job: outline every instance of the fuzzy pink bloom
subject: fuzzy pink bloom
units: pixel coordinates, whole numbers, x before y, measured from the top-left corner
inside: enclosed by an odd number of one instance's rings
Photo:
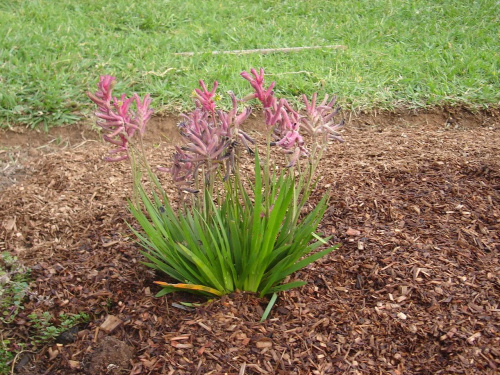
[[[228,147],[231,143],[227,135],[227,130],[218,124],[213,122],[214,118],[207,111],[204,107],[199,107],[188,114],[183,114],[184,121],[178,125],[181,135],[186,139],[186,143],[181,148],[177,147],[177,151],[174,157],[174,165],[171,171],[174,181],[179,189],[194,192],[190,187],[198,178],[199,171],[203,170],[205,174],[205,180],[208,181],[212,175],[223,162]]]
[[[299,146],[300,147],[304,145],[304,141],[302,136],[301,136],[297,130],[289,130],[280,141],[276,142],[275,141],[275,145],[280,146],[285,150],[287,151],[292,149],[297,146]]]
[[[199,82],[203,90],[195,89],[195,93],[200,104],[201,104],[202,108],[209,112],[215,112],[215,102],[212,98],[215,96],[215,92],[218,86],[218,82],[214,81],[213,87],[211,91],[208,91],[206,86],[203,80],[200,80]]]
[[[314,93],[310,103],[305,95],[302,96],[306,109],[306,116],[301,119],[301,123],[308,134],[315,138],[319,136],[325,136],[326,138],[336,140],[341,142],[343,141],[340,135],[337,131],[343,126],[344,122],[342,119],[339,123],[335,123],[335,116],[339,114],[340,110],[340,107],[333,108],[336,102],[336,97],[333,97],[331,101],[328,102],[329,95],[325,95],[323,100],[317,107],[316,103],[317,95],[318,94]]]
[[[151,101],[152,101],[148,93],[142,101],[138,95],[134,93],[134,98],[136,105],[137,110],[133,119],[133,123],[138,129],[142,135],[144,134],[147,122],[149,121],[154,111],[150,107]]]
[[[237,101],[236,97],[233,92],[229,91],[228,93],[231,98],[233,107],[229,112],[225,112],[221,110],[217,111],[217,113],[223,129],[228,132],[228,137],[230,134],[230,129],[233,127],[239,128],[242,123],[249,117],[252,111],[251,107],[247,107],[238,115]]]
[[[274,97],[273,98],[272,103],[270,107],[264,109],[265,120],[266,126],[271,127],[275,127],[278,122],[280,122],[281,118],[281,109],[286,101],[285,99],[280,99],[278,103]]]
[[[251,107],[246,107],[242,112],[238,114],[237,101],[236,97],[233,92],[230,91],[229,94],[232,100],[233,108],[229,112],[225,112],[221,110],[217,111],[218,116],[220,124],[226,135],[230,139],[239,139],[244,145],[248,151],[252,152],[248,144],[249,143],[254,144],[254,140],[245,132],[241,129],[240,125],[249,117],[252,111]]]
[[[98,89],[95,94],[88,93],[89,98],[97,105],[98,110],[95,114],[97,118],[96,124],[104,130],[103,139],[108,142],[118,147],[108,152],[111,154],[122,154],[116,157],[108,157],[104,160],[113,162],[128,159],[128,143],[138,129],[141,135],[143,135],[147,124],[153,112],[150,107],[151,99],[147,94],[142,102],[140,98],[136,93],[132,98],[126,98],[125,94],[118,99],[112,96],[112,91],[116,81],[114,76],[105,75],[100,77],[98,85]],[[131,103],[135,103],[137,110],[134,112],[131,108]]]
[[[220,167],[225,166],[225,180],[229,177],[235,166],[235,148],[240,142],[244,144],[247,150],[251,150],[248,144],[255,142],[239,126],[251,115],[251,108],[247,107],[238,113],[238,101],[233,92],[229,92],[232,102],[232,107],[229,111],[217,110],[213,99],[218,83],[214,83],[212,90],[208,91],[204,82],[200,80],[201,89],[195,89],[197,108],[190,113],[182,115],[183,121],[178,126],[181,134],[186,141],[184,145],[178,149],[174,157],[174,165],[171,171],[178,188],[188,191],[194,182],[199,182],[200,170],[204,175],[206,182],[213,178]]]
[[[264,71],[261,67],[258,74],[255,69],[252,68],[250,71],[253,77],[246,71],[241,72],[241,76],[249,82],[255,91],[252,95],[253,98],[257,98],[262,104],[265,109],[273,107],[273,102],[274,94],[273,89],[275,85],[275,82],[272,82],[268,88],[264,88]]]
[[[295,165],[301,155],[307,156],[308,154],[303,137],[299,133],[300,126],[298,113],[294,112],[288,112],[285,108],[281,108],[281,132],[282,137],[279,141],[271,143],[273,145],[280,146],[285,153],[292,154],[288,167]]]
[[[179,125],[182,134],[189,142],[182,148],[191,153],[190,160],[195,162],[206,161],[211,162],[217,159],[220,154],[224,151],[226,140],[226,132],[222,127],[213,125],[207,112],[202,109],[197,109],[188,115],[182,115],[187,120]]]
[[[108,107],[111,101],[112,97],[112,91],[114,86],[116,82],[116,77],[108,75],[103,75],[105,76],[100,76],[100,80],[98,84],[98,89],[95,94],[89,94],[93,96],[92,100],[97,104],[100,110]]]
[[[187,181],[192,178],[193,168],[193,163],[189,162],[189,157],[180,147],[176,146],[176,152],[173,157],[173,166],[170,171],[172,174],[173,179],[175,183]],[[169,171],[165,168],[162,168],[161,171]]]

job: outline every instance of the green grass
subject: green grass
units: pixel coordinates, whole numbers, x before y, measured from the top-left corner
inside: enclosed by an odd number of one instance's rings
[[[416,107],[440,104],[497,105],[500,101],[499,69],[500,61],[500,3],[496,0],[406,0],[326,1],[322,0],[260,1],[239,0],[225,1],[153,0],[141,2],[118,0],[106,2],[95,0],[11,0],[0,2],[0,122],[3,126],[18,123],[44,127],[77,121],[78,115],[88,113],[90,106],[84,92],[94,88],[100,74],[114,74],[121,83],[117,90],[153,94],[155,109],[177,111],[191,106],[190,95],[198,80],[219,80],[222,92],[230,89],[240,96],[250,91],[247,82],[239,78],[239,72],[254,67],[263,67],[277,83],[277,95],[291,97],[304,92],[337,93],[347,108],[390,108],[402,105]],[[321,50],[263,55],[212,55],[207,53],[189,57],[174,56],[174,52],[290,47],[344,44],[348,50]]]

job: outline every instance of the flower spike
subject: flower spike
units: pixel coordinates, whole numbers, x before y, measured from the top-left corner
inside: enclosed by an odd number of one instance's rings
[[[151,117],[153,110],[150,108],[151,100],[148,94],[142,101],[136,93],[132,98],[127,98],[124,94],[118,99],[112,96],[113,88],[116,82],[116,77],[108,75],[102,75],[98,84],[98,89],[94,94],[89,92],[87,96],[97,105],[98,110],[95,114],[97,118],[96,124],[104,130],[103,139],[107,142],[119,147],[108,152],[111,154],[123,154],[114,158],[109,157],[105,158],[106,161],[115,162],[128,159],[128,144],[136,131],[139,130],[141,137],[144,133],[145,129],[147,123]],[[131,103],[135,103],[137,109],[135,113],[131,108]]]
[[[214,81],[213,87],[211,91],[208,91],[206,86],[203,80],[198,81],[203,90],[195,89],[195,94],[197,98],[203,109],[209,112],[214,112],[215,108],[215,102],[212,98],[215,96],[215,92],[218,86],[218,82]]]

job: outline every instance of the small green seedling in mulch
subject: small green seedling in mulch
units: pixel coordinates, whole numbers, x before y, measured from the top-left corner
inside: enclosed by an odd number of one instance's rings
[[[31,326],[32,336],[32,340],[28,343],[18,342],[11,337],[5,337],[9,329],[4,329],[0,330],[0,375],[12,373],[12,363],[15,359],[17,354],[24,350],[26,347],[35,348],[48,342],[54,339],[64,332],[81,323],[89,322],[89,316],[83,312],[73,315],[61,313],[56,320],[50,312],[46,311],[40,314],[32,313],[28,315],[27,324]],[[27,296],[30,291],[29,285],[31,276],[30,269],[22,265],[15,256],[7,252],[2,252],[0,256],[0,325],[7,328],[13,323],[21,311],[25,309],[25,301]]]
[[[61,313],[56,320],[50,312],[46,311],[40,314],[34,313],[29,314],[27,322],[31,327],[31,339],[29,343],[18,342],[11,338],[5,338],[0,332],[0,375],[4,375],[11,374],[12,369],[15,364],[16,357],[27,348],[31,350],[35,350],[39,347],[55,339],[64,332],[69,330],[79,324],[88,322],[90,318],[87,314],[82,312],[77,314],[67,314]]]
[[[33,333],[33,338],[32,345],[38,345],[46,343],[58,337],[62,333],[81,323],[89,322],[89,315],[83,312],[71,315],[63,313],[60,314],[56,320],[50,312],[46,311],[40,314],[31,313],[28,317]]]
[[[10,364],[13,360],[15,357],[16,353],[10,349],[11,347],[11,341],[3,338],[0,341],[0,375],[9,374],[11,369],[11,365]]]
[[[12,322],[18,314],[20,310],[24,310],[23,301],[29,289],[30,270],[19,263],[16,257],[7,252],[3,252],[0,256],[0,310],[1,312],[0,319],[3,323],[8,324]]]
[[[23,303],[26,296],[29,291],[30,270],[19,263],[16,257],[7,252],[1,252],[0,257],[0,325],[7,325],[13,322],[19,313],[24,307]],[[11,371],[11,363],[14,359],[17,353],[25,347],[24,343],[19,344],[4,336],[4,331],[2,327],[0,339],[0,374],[9,374]]]

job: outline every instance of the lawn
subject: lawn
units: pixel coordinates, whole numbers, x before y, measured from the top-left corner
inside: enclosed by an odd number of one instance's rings
[[[120,0],[111,2],[63,0],[57,2],[46,0],[33,1],[13,0],[0,3],[0,101],[0,126],[5,127],[19,123],[31,127],[48,127],[77,121],[90,112],[90,106],[84,92],[94,88],[100,74],[114,74],[122,84],[116,90],[152,94],[157,112],[177,112],[191,106],[191,94],[199,79],[220,81],[222,93],[230,89],[238,95],[246,94],[248,87],[238,74],[253,67],[264,67],[280,89],[277,95],[291,97],[315,91],[339,94],[343,106],[354,110],[374,108],[415,107],[462,103],[471,106],[497,105],[500,99],[499,80],[499,3],[494,0],[474,1],[337,1],[333,3],[322,1],[165,1],[131,2]],[[232,55],[226,54],[213,55],[210,51],[318,46],[342,45],[343,49],[323,48],[286,53]],[[197,52],[192,56],[175,55],[182,52]]]

